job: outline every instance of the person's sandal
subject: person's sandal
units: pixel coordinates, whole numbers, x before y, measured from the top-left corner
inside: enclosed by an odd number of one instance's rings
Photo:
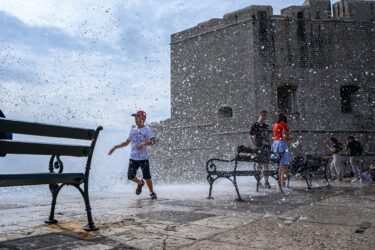
[[[145,183],[142,179],[142,184],[140,184],[142,185],[138,184],[136,190],[136,195],[140,195],[142,192],[142,187],[143,187]]]
[[[157,197],[156,193],[152,192],[153,193],[150,193],[151,200],[156,200],[157,198]]]

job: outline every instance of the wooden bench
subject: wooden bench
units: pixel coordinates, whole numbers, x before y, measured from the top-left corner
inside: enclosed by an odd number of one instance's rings
[[[328,173],[328,164],[329,160],[315,155],[310,155],[308,154],[304,156],[298,156],[294,157],[288,169],[288,185],[289,187],[290,178],[297,175],[301,176],[305,180],[308,189],[312,189],[312,182],[315,176],[323,176],[326,181],[328,187],[329,185],[328,176],[327,171]]]
[[[0,132],[10,132],[16,134],[20,134],[59,138],[72,139],[77,139],[91,141],[85,145],[79,145],[52,143],[32,142],[10,140],[0,139],[0,154],[51,155],[48,167],[49,172],[43,173],[9,174],[0,174],[0,187],[48,184],[52,195],[51,209],[49,219],[45,222],[49,224],[54,224],[58,222],[54,217],[55,208],[57,197],[63,186],[70,185],[78,189],[82,196],[85,203],[88,223],[84,228],[87,231],[97,230],[93,222],[89,198],[89,176],[92,158],[95,146],[99,133],[103,129],[99,126],[96,130],[92,129],[77,128],[53,125],[13,120],[0,118]],[[86,164],[81,172],[67,173],[63,173],[64,166],[61,158],[62,156],[87,157]],[[33,168],[32,161],[27,167]],[[34,141],[40,137],[35,137]]]
[[[243,201],[240,195],[236,179],[237,176],[254,176],[256,180],[256,190],[259,191],[260,182],[261,178],[265,176],[270,176],[277,180],[277,182],[282,193],[278,179],[278,172],[279,158],[275,159],[269,158],[270,165],[269,166],[269,170],[265,171],[259,167],[261,161],[262,156],[260,156],[258,152],[250,148],[243,146],[239,146],[237,149],[236,155],[234,159],[229,160],[214,158],[208,160],[206,164],[207,180],[210,186],[208,199],[213,199],[212,194],[212,190],[213,184],[217,179],[221,178],[225,178],[231,181],[235,188],[239,201]],[[219,167],[220,162],[234,163],[233,167],[229,170],[221,170]],[[238,170],[238,162],[245,162],[249,163],[246,170]],[[271,169],[271,164],[277,166]]]

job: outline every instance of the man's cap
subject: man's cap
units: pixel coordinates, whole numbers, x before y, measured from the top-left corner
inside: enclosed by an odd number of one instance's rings
[[[146,112],[142,110],[138,110],[138,112],[137,110],[135,114],[134,112],[131,116],[136,116],[145,117],[146,119]]]

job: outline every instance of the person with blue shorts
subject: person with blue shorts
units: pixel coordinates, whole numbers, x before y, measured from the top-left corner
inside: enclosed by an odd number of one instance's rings
[[[280,156],[279,171],[278,175],[281,188],[284,193],[288,193],[292,191],[291,189],[285,186],[285,181],[287,177],[288,166],[291,161],[291,155],[290,155],[287,143],[290,138],[290,133],[289,128],[287,122],[287,118],[283,113],[278,114],[278,119],[273,128],[274,137],[274,141],[272,145],[272,150],[274,154]]]

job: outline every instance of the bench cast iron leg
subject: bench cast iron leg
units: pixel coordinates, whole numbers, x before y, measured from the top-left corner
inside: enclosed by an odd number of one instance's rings
[[[88,223],[83,229],[86,231],[95,231],[99,229],[94,225],[94,223],[92,217],[90,203],[89,203],[88,186],[87,181],[85,181],[84,184],[85,191],[82,190],[79,184],[72,185],[77,188],[81,194],[84,200],[87,214],[88,222]]]
[[[207,198],[208,199],[214,199],[212,196],[212,192],[213,182],[217,179],[212,178],[211,175],[208,175],[207,178],[207,180],[210,186],[209,187],[209,194]]]
[[[51,208],[49,219],[45,221],[45,223],[50,224],[55,224],[59,222],[55,219],[54,220],[54,215],[56,203],[57,197],[60,190],[63,185],[60,185],[60,186],[56,184],[50,184],[50,190],[52,195],[52,199]]]
[[[259,192],[259,188],[261,179],[261,175],[256,174],[255,177],[255,178],[257,182],[256,188],[256,192]]]
[[[311,190],[309,189],[311,189],[312,177],[309,173],[304,173],[303,177],[304,177],[305,180],[307,185],[307,189]],[[311,181],[310,179],[311,176]]]
[[[86,181],[85,179],[84,186],[84,192],[81,192],[83,196],[85,203],[87,215],[88,221],[88,223],[84,228],[85,231],[95,231],[99,229],[94,225],[94,223],[92,217],[91,208],[89,200],[88,183],[87,179]]]
[[[324,176],[327,183],[327,187],[330,187],[330,184],[328,178],[326,168],[324,171]]]
[[[236,176],[233,176],[233,180],[231,180],[233,184],[235,187],[236,192],[238,196],[238,201],[243,201],[243,200],[240,195],[236,180]]]

